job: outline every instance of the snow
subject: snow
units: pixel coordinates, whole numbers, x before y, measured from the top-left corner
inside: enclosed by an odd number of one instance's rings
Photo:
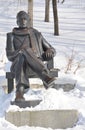
[[[56,90],[50,87],[47,91],[43,88],[35,89],[30,89],[24,96],[27,100],[38,99],[42,99],[42,102],[37,106],[33,108],[24,108],[27,110],[42,110],[63,109],[77,109],[79,113],[79,120],[76,125],[72,128],[68,128],[65,130],[85,130],[85,1],[83,0],[65,0],[65,3],[63,4],[58,3],[58,7],[59,27],[59,36],[54,36],[53,33],[54,33],[53,28],[53,19],[52,8],[51,3],[50,6],[51,6],[50,11],[50,22],[45,24],[44,19],[44,6],[45,2],[44,1],[34,0],[34,27],[40,31],[47,40],[50,43],[54,46],[57,52],[56,56],[54,60],[54,64],[55,68],[59,68],[60,69],[59,74],[59,78],[63,79],[63,80],[67,79],[70,83],[71,82],[76,79],[76,85],[74,89],[69,91],[70,92],[64,92],[63,89]],[[14,0],[0,0],[0,45],[1,43],[0,50],[0,105],[0,130],[6,130],[4,129],[11,130],[23,130],[21,129],[28,130],[53,130],[50,128],[33,127],[25,126],[17,127],[10,123],[5,120],[5,112],[10,110],[17,111],[15,110],[23,111],[23,109],[21,109],[17,106],[14,106],[10,105],[10,101],[15,99],[15,89],[12,93],[8,94],[5,92],[7,83],[6,84],[5,72],[9,70],[11,64],[7,59],[5,51],[6,45],[6,33],[11,31],[14,26],[15,28],[16,24],[16,16],[17,12],[21,10],[26,10],[27,12],[27,2],[22,0],[20,1],[22,2],[17,2]],[[73,55],[71,70],[69,69],[65,74],[69,60]],[[31,79],[30,82],[35,84],[37,81],[40,85],[41,84],[43,83],[38,79]],[[78,69],[74,75],[74,73],[79,64],[80,65]]]

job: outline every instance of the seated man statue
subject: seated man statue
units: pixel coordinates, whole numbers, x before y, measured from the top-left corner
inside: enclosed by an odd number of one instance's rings
[[[45,40],[40,32],[30,26],[30,18],[28,14],[24,11],[20,11],[17,15],[17,23],[18,27],[14,28],[12,32],[8,33],[7,34],[7,40],[6,53],[8,60],[12,62],[11,71],[12,72],[15,74],[16,86],[16,94],[15,101],[21,101],[25,100],[23,95],[29,87],[29,80],[26,71],[30,68],[36,73],[43,82],[44,86],[47,88],[52,87],[52,86],[54,82],[55,78],[51,77],[49,73],[49,71],[46,66],[46,65],[42,62],[47,60],[47,61],[51,59],[55,56],[56,52],[54,48]]]

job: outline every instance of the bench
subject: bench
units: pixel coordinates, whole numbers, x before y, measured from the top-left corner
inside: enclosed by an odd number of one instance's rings
[[[6,72],[7,85],[8,89],[8,93],[11,93],[13,91],[14,87],[14,82],[15,74],[11,72]],[[59,69],[54,68],[54,62],[52,58],[50,61],[46,62],[45,63],[47,67],[50,71],[50,75],[53,77],[58,77],[58,73]],[[38,75],[30,69],[30,72],[26,74],[28,74],[28,78],[38,78]]]

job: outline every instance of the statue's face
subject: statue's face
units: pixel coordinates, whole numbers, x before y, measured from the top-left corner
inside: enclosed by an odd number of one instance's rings
[[[22,15],[17,18],[17,23],[20,28],[23,28],[28,27],[28,17],[26,15]]]

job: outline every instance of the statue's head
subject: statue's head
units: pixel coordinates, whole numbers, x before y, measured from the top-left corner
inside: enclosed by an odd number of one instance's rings
[[[31,21],[30,18],[29,14],[24,11],[20,11],[17,15],[17,25],[21,28],[31,27],[29,26],[31,25],[30,22]]]

